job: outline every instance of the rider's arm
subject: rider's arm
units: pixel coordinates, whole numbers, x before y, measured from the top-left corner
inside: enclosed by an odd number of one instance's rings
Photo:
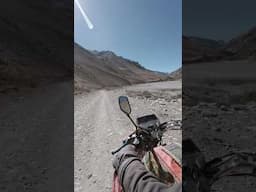
[[[176,192],[181,191],[181,186],[176,184],[170,187],[169,187],[163,183],[160,182],[153,174],[146,170],[146,168],[138,157],[138,153],[135,150],[134,146],[130,145],[128,145],[118,153],[115,157],[114,162],[113,164],[116,169],[119,179],[123,187],[125,192],[168,192]]]

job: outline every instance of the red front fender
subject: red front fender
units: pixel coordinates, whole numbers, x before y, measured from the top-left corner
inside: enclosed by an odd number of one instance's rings
[[[176,182],[179,183],[183,182],[182,181],[182,168],[179,162],[174,158],[170,152],[163,147],[161,146],[154,148],[154,151],[160,161],[160,162],[168,171],[174,177]]]

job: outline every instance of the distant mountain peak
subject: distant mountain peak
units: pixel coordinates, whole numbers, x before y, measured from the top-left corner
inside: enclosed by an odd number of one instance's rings
[[[182,55],[183,59],[183,63],[209,62],[221,60],[229,60],[256,59],[256,44],[255,46],[256,39],[256,25],[248,30],[233,38],[227,42],[208,39],[197,37],[187,36],[183,36],[183,43],[182,41],[183,49],[183,53]]]
[[[89,51],[94,55],[95,55],[99,57],[112,57],[117,56],[114,52],[110,51],[102,51],[92,50],[94,51]]]
[[[75,75],[76,89],[85,89],[88,91],[95,89],[98,89],[106,87],[115,87],[133,84],[140,83],[152,82],[157,81],[169,80],[170,78],[168,74],[152,71],[146,69],[137,62],[118,56],[114,53],[110,51],[90,51],[76,44],[75,45]]]

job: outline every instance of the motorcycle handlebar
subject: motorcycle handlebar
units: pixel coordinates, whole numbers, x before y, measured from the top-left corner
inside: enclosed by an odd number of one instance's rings
[[[111,152],[112,155],[116,154],[118,152],[129,143],[127,142],[125,143],[116,150]]]
[[[123,141],[123,145],[121,146],[116,150],[111,152],[112,156],[113,155],[118,152],[124,147],[129,144],[132,144],[136,146],[140,143],[139,142],[136,137],[137,136],[130,135],[128,139],[127,137],[127,139]]]
[[[135,144],[133,145],[138,146],[140,142],[138,138],[137,138],[139,134],[148,134],[148,131],[147,131],[143,129],[140,129],[138,126],[138,129],[133,132],[129,135],[128,139],[127,139],[123,141],[123,145],[121,146],[117,149],[111,152],[112,155],[116,154],[118,152],[124,147],[128,144]],[[167,126],[167,124],[169,123],[165,122],[161,124],[160,123],[159,128],[161,130],[165,130]]]

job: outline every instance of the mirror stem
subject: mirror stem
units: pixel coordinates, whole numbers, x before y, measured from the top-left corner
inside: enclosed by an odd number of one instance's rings
[[[131,115],[127,114],[128,117],[131,121],[135,127],[137,131],[137,126],[133,120],[130,116]]]

